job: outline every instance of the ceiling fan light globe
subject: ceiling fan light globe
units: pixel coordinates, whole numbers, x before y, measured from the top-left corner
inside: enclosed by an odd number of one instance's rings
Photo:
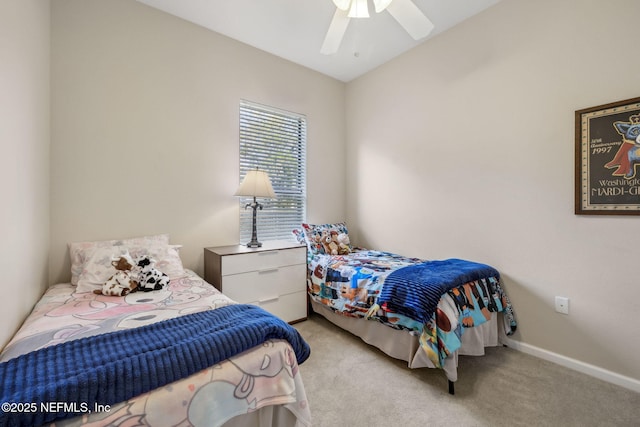
[[[333,2],[338,9],[340,9],[344,11],[348,10],[351,3],[351,0],[333,0]]]
[[[387,7],[393,0],[373,0],[374,5],[376,14],[377,13],[379,13],[385,10]]]
[[[347,17],[354,18],[369,18],[368,5],[368,0],[352,0],[350,9]]]

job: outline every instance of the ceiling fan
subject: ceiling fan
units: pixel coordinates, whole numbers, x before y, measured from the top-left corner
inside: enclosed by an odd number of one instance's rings
[[[372,0],[374,5],[375,11],[377,13],[387,10],[396,21],[416,40],[426,37],[433,30],[434,25],[414,3],[410,0]],[[336,10],[321,48],[321,53],[328,55],[337,52],[348,25],[351,18],[369,18],[368,5],[368,0],[332,0],[336,6]]]

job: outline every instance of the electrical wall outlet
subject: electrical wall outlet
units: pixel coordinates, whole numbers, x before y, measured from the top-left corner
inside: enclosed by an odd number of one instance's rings
[[[565,297],[557,296],[555,298],[555,308],[556,312],[564,314],[569,314],[569,298]]]

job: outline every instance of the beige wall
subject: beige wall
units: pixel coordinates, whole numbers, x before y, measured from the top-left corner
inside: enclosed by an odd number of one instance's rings
[[[574,110],[640,96],[639,81],[640,57],[634,53],[640,2],[633,0],[547,0],[541,1],[505,0],[490,9],[353,82],[347,85],[348,219],[361,244],[433,259],[460,257],[489,263],[500,269],[520,322],[514,345],[532,353],[594,372],[604,369],[609,380],[619,375],[622,383],[640,390],[640,343],[635,323],[640,309],[640,286],[634,253],[639,217],[574,216]],[[570,315],[554,312],[555,295],[570,297]]]
[[[238,243],[238,199],[233,196],[238,184],[238,113],[240,100],[245,99],[304,114],[308,117],[308,195],[308,217],[310,221],[343,220],[345,216],[344,161],[344,84],[332,79],[131,0],[55,0],[52,4],[52,130],[51,282],[69,280],[68,242],[132,236],[155,233],[170,233],[172,242],[184,245],[181,253],[185,266],[203,273],[203,247]]]
[[[49,243],[49,63],[50,46],[49,2],[40,0],[11,0],[0,2],[0,143],[2,153],[0,160],[0,268],[2,275],[0,282],[0,322],[0,348],[8,341],[39,298],[47,284],[47,262]]]
[[[185,265],[202,273],[202,247],[237,242],[238,205],[232,194],[237,184],[237,115],[239,99],[247,99],[306,114],[309,119],[309,222],[348,220],[357,243],[426,258],[466,257],[499,267],[521,323],[513,344],[526,351],[596,372],[603,369],[607,377],[636,387],[640,380],[634,315],[640,311],[634,262],[629,256],[637,218],[574,216],[573,207],[574,110],[637,96],[639,58],[633,54],[634,27],[640,6],[636,1],[542,1],[508,0],[346,86],[341,83],[129,0],[54,0],[51,10],[51,134],[49,130],[49,3],[41,0],[14,0],[0,3],[1,87],[0,112],[5,119],[0,134],[4,154],[0,171],[2,208],[3,294],[12,296],[0,302],[3,344],[31,308],[46,284],[69,279],[67,242],[167,232],[183,247]],[[568,317],[553,312],[554,295],[571,297]],[[350,128],[344,127],[345,98]]]

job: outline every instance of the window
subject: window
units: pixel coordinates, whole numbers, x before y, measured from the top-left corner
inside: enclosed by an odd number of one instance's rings
[[[277,199],[261,199],[257,201],[263,205],[263,209],[258,211],[257,216],[258,241],[292,239],[292,230],[299,227],[304,220],[306,212],[306,120],[305,116],[241,100],[240,107],[240,183],[248,170],[257,168],[268,172]],[[240,242],[251,240],[252,224],[252,209],[244,209],[246,204],[252,202],[252,198],[240,197]]]

